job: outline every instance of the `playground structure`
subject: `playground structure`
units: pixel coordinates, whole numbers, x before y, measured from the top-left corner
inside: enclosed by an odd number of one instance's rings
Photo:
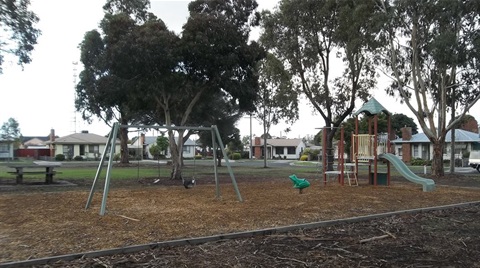
[[[322,130],[322,148],[322,154],[323,176],[324,185],[326,185],[327,181],[330,176],[335,176],[338,178],[338,182],[343,186],[345,182],[345,174],[347,179],[350,186],[353,184],[354,185],[358,186],[357,174],[356,174],[355,170],[351,171],[352,165],[345,163],[344,154],[344,128],[338,128],[340,131],[340,138],[338,142],[337,163],[337,168],[338,169],[334,170],[334,162],[335,156],[334,149],[327,146],[327,137],[332,128],[328,127],[324,127]]]
[[[98,179],[99,179],[107,154],[109,155],[102,200],[100,211],[100,215],[105,215],[106,209],[106,205],[109,189],[113,161],[115,153],[115,145],[117,136],[120,128],[166,129],[169,130],[188,130],[211,131],[213,148],[213,162],[216,191],[216,197],[220,199],[220,189],[216,161],[217,142],[224,157],[226,165],[228,169],[237,198],[241,202],[243,201],[237,184],[227,155],[217,127],[213,125],[210,127],[179,127],[169,126],[147,125],[120,125],[118,122],[113,124],[112,129],[109,134],[106,145],[99,164],[97,170],[89,195],[85,208],[86,210],[90,207],[93,197]],[[184,181],[184,187],[188,188]]]
[[[352,136],[352,147],[351,149],[352,163],[345,163],[344,154],[344,130],[340,127],[340,139],[338,143],[337,169],[333,170],[333,148],[327,148],[326,144],[327,132],[331,129],[326,127],[323,130],[323,173],[324,185],[327,181],[327,176],[336,175],[340,184],[343,186],[346,173],[349,184],[352,185],[350,175],[352,175],[354,183],[358,184],[358,171],[360,165],[368,166],[369,183],[375,186],[379,184],[389,186],[391,177],[391,163],[403,177],[412,182],[423,185],[423,192],[433,191],[435,187],[435,183],[433,180],[420,177],[415,174],[397,157],[391,153],[391,146],[390,141],[394,136],[391,125],[390,113],[373,97],[359,109],[355,114],[355,131]],[[387,133],[378,134],[378,114],[384,113],[387,117]],[[358,116],[364,113],[368,118],[368,133],[359,133],[359,123]],[[379,172],[379,160],[386,163],[386,172]],[[353,170],[349,169],[353,166]]]

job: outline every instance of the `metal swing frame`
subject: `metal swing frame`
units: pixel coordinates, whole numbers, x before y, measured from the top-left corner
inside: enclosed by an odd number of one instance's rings
[[[211,131],[212,136],[214,172],[216,189],[216,198],[220,199],[220,189],[216,161],[217,142],[224,156],[225,162],[228,169],[237,198],[241,203],[243,200],[239,190],[227,155],[217,127],[213,125],[210,127],[192,127],[147,125],[121,125],[117,122],[113,124],[113,125],[108,137],[106,145],[99,164],[97,170],[86,204],[85,209],[89,208],[91,204],[97,183],[101,173],[104,162],[105,163],[107,154],[109,155],[105,181],[104,185],[103,196],[99,214],[103,216],[106,212],[106,207],[109,188],[114,155],[115,155],[116,139],[120,128],[145,128],[175,130],[188,130]]]

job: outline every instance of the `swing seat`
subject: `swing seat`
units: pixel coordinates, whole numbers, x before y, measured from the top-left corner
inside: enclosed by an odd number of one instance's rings
[[[289,176],[290,180],[292,181],[294,185],[293,186],[294,188],[299,189],[301,190],[310,186],[310,184],[307,179],[301,178],[296,178],[298,177],[294,174],[293,174]]]
[[[183,179],[183,184],[186,189],[188,189],[193,187],[197,184],[196,183],[195,179]]]

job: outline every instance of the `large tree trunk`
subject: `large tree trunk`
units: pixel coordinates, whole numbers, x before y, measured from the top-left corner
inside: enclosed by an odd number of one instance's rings
[[[433,148],[432,167],[432,175],[438,177],[444,176],[443,156],[443,144],[442,144],[438,141],[434,142],[433,143]]]
[[[182,180],[182,170],[180,161],[174,161],[173,154],[172,156],[172,166],[171,175],[170,179],[175,180]]]
[[[169,177],[173,180],[182,180],[182,162],[183,142],[183,138],[184,130],[178,130],[178,134],[177,141],[175,141],[174,133],[173,131],[169,131],[169,139],[171,155],[172,164],[171,177]]]
[[[120,157],[121,157],[120,161],[122,164],[126,164],[129,163],[128,143],[128,129],[126,128],[120,128],[119,130],[120,142],[121,142],[120,146],[121,148],[120,153]],[[128,120],[122,119],[120,120],[122,125],[126,125],[128,124]]]
[[[332,171],[334,170],[334,166],[335,156],[334,158],[335,150],[333,144],[333,142],[334,136],[336,132],[336,128],[333,128],[327,127],[323,130],[327,131],[326,147],[327,161],[327,171]]]

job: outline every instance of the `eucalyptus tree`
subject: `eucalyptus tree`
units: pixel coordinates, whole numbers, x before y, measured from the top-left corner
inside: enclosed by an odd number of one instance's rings
[[[189,17],[179,38],[166,34],[155,37],[152,32],[143,34],[147,49],[144,65],[147,70],[142,79],[143,83],[144,97],[151,100],[153,116],[157,122],[167,126],[201,126],[206,123],[199,115],[211,113],[216,113],[215,109],[206,109],[204,104],[213,103],[217,100],[231,104],[232,114],[237,114],[243,111],[253,111],[257,93],[258,84],[255,67],[257,63],[263,56],[263,51],[256,42],[249,42],[249,36],[252,26],[258,25],[258,15],[255,11],[257,4],[254,0],[239,1],[229,0],[225,1],[197,0],[189,4]],[[190,135],[184,130],[178,130],[176,134],[172,131],[168,131],[172,158],[172,179],[182,179],[182,161],[183,141]]]
[[[131,101],[134,97],[136,93],[136,82],[128,64],[128,54],[124,53],[124,48],[129,45],[124,39],[135,27],[135,22],[127,15],[122,13],[114,15],[106,14],[101,24],[104,35],[95,30],[86,33],[84,39],[80,45],[81,53],[81,61],[84,67],[79,76],[79,82],[76,87],[76,99],[75,104],[77,111],[82,112],[82,118],[90,122],[94,117],[101,118],[108,126],[112,122],[119,122],[123,125],[129,124],[133,118],[131,111]],[[120,128],[121,152],[121,163],[128,163],[128,130],[124,128]]]
[[[8,121],[3,123],[0,129],[0,138],[6,140],[14,140],[18,142],[21,136],[21,131],[19,127],[19,124],[17,120],[13,118],[9,118]]]
[[[378,45],[376,38],[380,22],[377,18],[377,9],[374,0],[348,0],[344,1],[330,0],[282,0],[278,9],[271,13],[267,11],[262,14],[264,32],[261,37],[261,41],[271,53],[284,62],[285,67],[292,75],[295,89],[307,98],[315,110],[323,119],[327,128],[332,130],[327,134],[327,147],[331,149],[336,129],[354,110],[356,101],[366,101],[370,95],[369,90],[373,88],[376,83],[373,54]]]
[[[2,40],[0,43],[0,73],[2,73],[2,67],[4,60],[5,54],[13,55],[18,58],[18,64],[22,66],[31,62],[31,53],[37,43],[37,38],[40,36],[41,32],[36,26],[39,21],[38,16],[33,11],[29,10],[30,2],[29,0],[2,0],[0,3],[0,27],[2,30]]]
[[[291,123],[295,122],[298,118],[298,97],[297,93],[293,88],[291,80],[291,76],[285,69],[281,61],[272,54],[268,53],[264,59],[259,64],[259,96],[256,114],[256,118],[260,120],[263,125],[263,133],[270,133],[270,126],[278,124],[282,120]],[[267,168],[267,136],[264,134],[264,168]]]
[[[436,1],[432,0],[418,1],[411,0],[391,1],[379,1],[378,4],[388,19],[385,24],[385,29],[379,39],[384,38],[387,42],[382,58],[385,69],[385,73],[391,80],[391,85],[388,89],[388,93],[399,97],[413,113],[417,119],[423,131],[433,145],[432,166],[432,173],[437,176],[444,176],[443,156],[446,133],[453,128],[480,98],[479,89],[480,68],[479,64],[480,48],[479,22],[480,2],[475,0],[455,1]],[[447,120],[447,110],[454,108],[457,116],[453,116],[454,120]]]
[[[138,102],[134,102],[139,94],[137,65],[132,63],[138,59],[131,57],[129,52],[135,48],[135,44],[132,39],[139,26],[144,24],[148,20],[155,20],[154,16],[146,12],[149,7],[149,1],[145,0],[124,1],[120,0],[108,0],[104,7],[105,15],[100,24],[100,31],[95,29],[86,33],[80,45],[81,55],[80,60],[83,65],[83,69],[79,75],[79,82],[76,87],[76,93],[75,108],[82,114],[82,118],[89,122],[95,117],[102,119],[108,126],[112,122],[119,122],[124,126],[138,121]],[[128,129],[122,127],[119,133],[121,144],[121,163],[128,163]]]

